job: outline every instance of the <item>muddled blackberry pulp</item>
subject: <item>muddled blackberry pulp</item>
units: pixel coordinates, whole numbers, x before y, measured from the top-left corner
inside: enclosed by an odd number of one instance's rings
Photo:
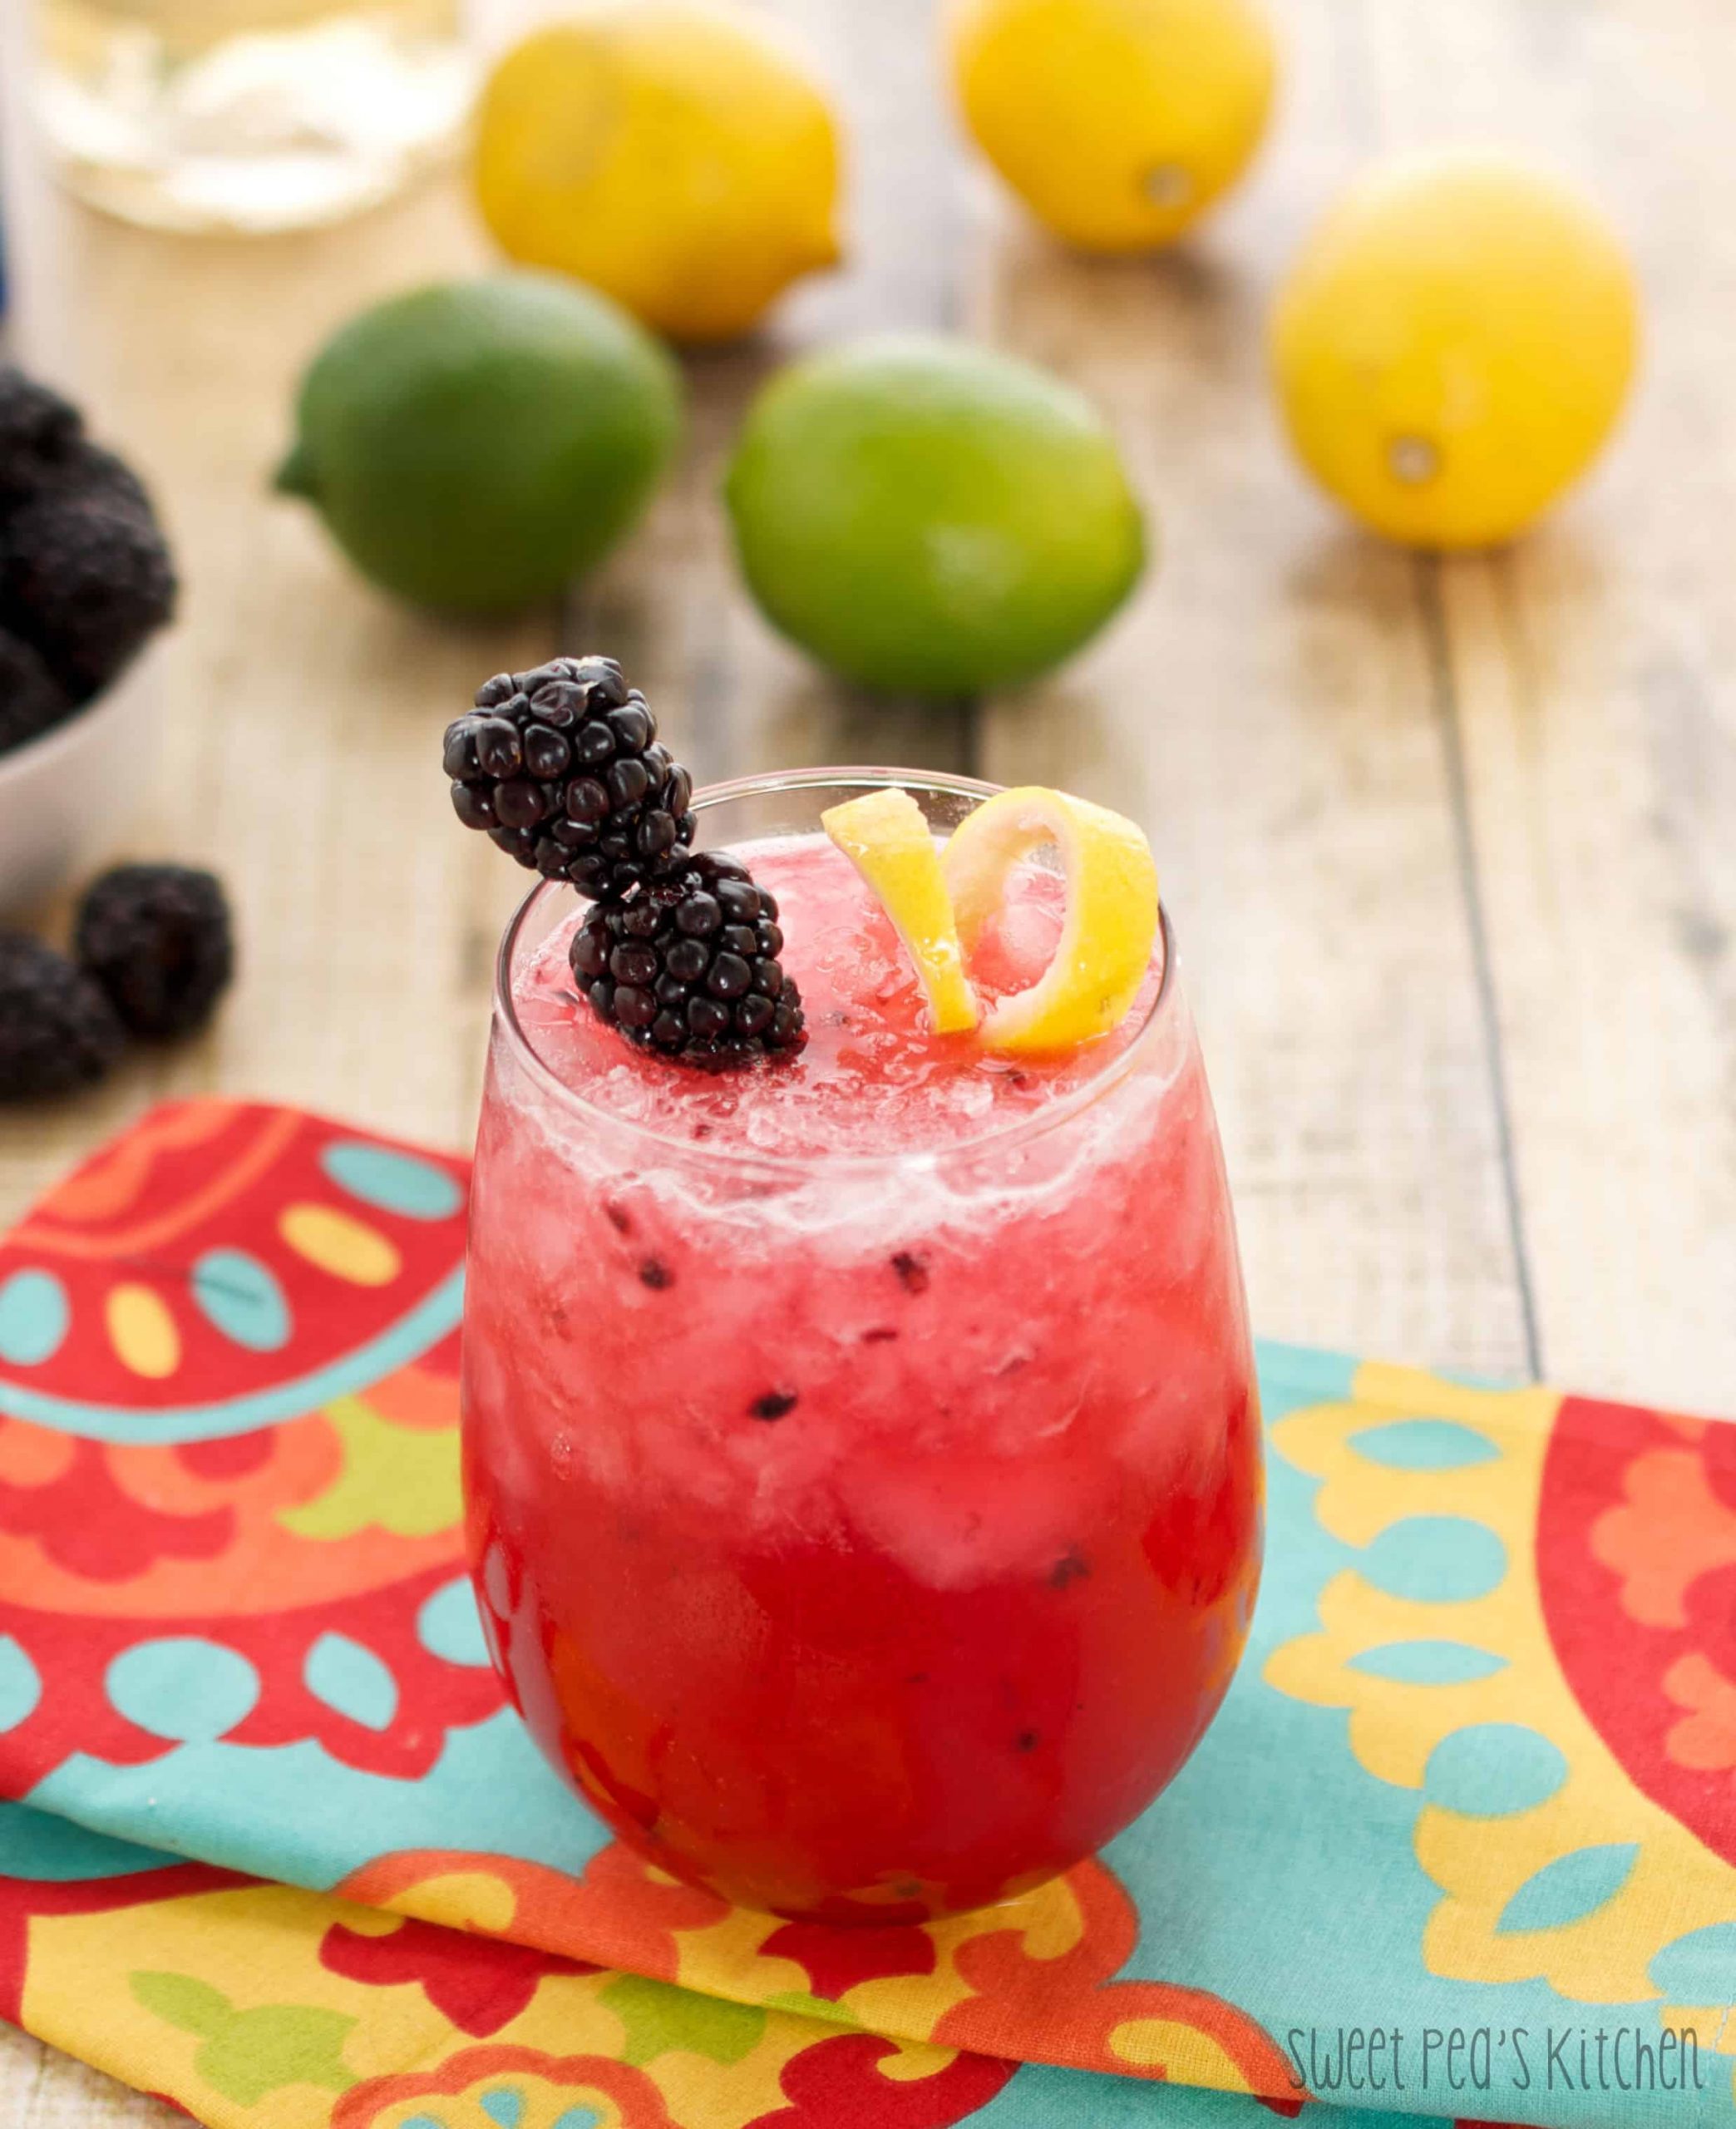
[[[442,755],[456,815],[521,864],[595,899],[571,949],[574,976],[594,1014],[630,1041],[709,1072],[799,1050],[806,1037],[800,994],[780,967],[776,903],[735,860],[693,852],[692,778],[659,742],[651,708],[610,659],[560,657],[521,674],[495,675],[477,693],[474,709],[447,728]]]

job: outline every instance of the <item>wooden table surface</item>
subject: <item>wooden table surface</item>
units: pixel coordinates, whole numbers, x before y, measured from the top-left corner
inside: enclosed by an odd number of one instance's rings
[[[453,1146],[468,1139],[476,1101],[491,950],[518,877],[451,822],[433,758],[439,730],[485,672],[565,648],[609,650],[643,683],[701,779],[752,767],[874,758],[1064,784],[1137,813],[1152,834],[1222,1116],[1255,1321],[1265,1334],[1736,1413],[1736,623],[1729,541],[1736,515],[1736,221],[1728,215],[1736,47],[1723,0],[1273,0],[1288,49],[1282,110],[1270,146],[1239,195],[1175,256],[1122,264],[1064,255],[1031,228],[959,146],[934,64],[929,0],[783,0],[823,50],[855,131],[853,244],[847,270],[796,293],[760,343],[691,361],[692,432],[683,462],[643,530],[567,611],[493,629],[441,625],[390,607],[346,571],[305,511],[265,494],[297,369],[330,325],[372,295],[485,256],[458,188],[440,183],[341,231],[253,245],[162,239],[61,210],[32,289],[39,338],[158,490],[185,571],[165,775],[131,848],[214,863],[235,893],[245,951],[242,981],[215,1033],[69,1108],[10,1112],[0,1124],[0,1218],[155,1097],[210,1089],[295,1101]],[[1112,631],[1051,684],[942,712],[855,698],[773,640],[732,575],[715,491],[723,452],[748,394],[792,347],[886,325],[966,332],[1049,364],[1091,393],[1114,421],[1161,530],[1159,566]],[[1313,494],[1286,458],[1264,387],[1260,325],[1276,276],[1334,188],[1378,152],[1467,138],[1528,148],[1580,175],[1632,243],[1647,293],[1647,367],[1633,416],[1596,477],[1520,549],[1443,564],[1374,544]],[[0,2042],[0,2120],[37,2129],[169,2117],[158,2107],[9,2033]]]

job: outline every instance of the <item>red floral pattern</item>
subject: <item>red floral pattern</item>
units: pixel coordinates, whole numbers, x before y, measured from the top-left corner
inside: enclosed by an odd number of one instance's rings
[[[864,1981],[905,1975],[929,1975],[936,1969],[937,1949],[934,1938],[918,1926],[831,1928],[811,1923],[790,1923],[777,1929],[761,1948],[763,1956],[789,1958],[806,1970],[813,1994],[826,2000],[837,2000],[851,1988]]]
[[[62,1466],[56,1475],[40,1484],[13,1483],[4,1476],[5,1443],[0,1440],[0,1523],[13,1538],[36,1539],[52,1563],[81,1578],[101,1583],[129,1582],[164,1558],[208,1561],[221,1555],[231,1541],[234,1527],[234,1512],[224,1508],[190,1514],[166,1512],[137,1497],[116,1481],[106,1445],[67,1437],[51,1438]],[[0,1435],[9,1431],[14,1440],[26,1429],[0,1416]]]
[[[428,1772],[451,1731],[496,1713],[503,1697],[486,1665],[447,1662],[421,1642],[419,1607],[461,1569],[456,1480],[456,1442],[457,1345],[448,1309],[427,1316],[427,1350],[413,1351],[429,1297],[449,1289],[462,1258],[464,1164],[355,1136],[295,1111],[205,1100],[161,1108],[63,1183],[0,1247],[0,1283],[22,1273],[54,1283],[71,1331],[42,1356],[0,1366],[0,1636],[17,1641],[40,1687],[35,1706],[0,1736],[0,1796],[23,1796],[74,1752],[115,1766],[139,1766],[175,1750],[178,1741],[141,1727],[108,1696],[114,1662],[141,1641],[209,1640],[244,1657],[259,1682],[258,1698],[224,1741],[257,1746],[313,1741],[348,1767],[410,1780]],[[313,1509],[342,1494],[350,1450],[318,1400],[270,1425],[225,1432],[264,1395],[281,1399],[393,1336],[397,1358],[362,1386],[376,1431],[430,1463],[452,1455],[452,1519],[365,1519],[303,1525]],[[283,1336],[259,1351],[194,1306],[197,1267],[215,1251],[244,1254],[284,1298]],[[324,1701],[308,1684],[308,1653],[328,1634],[361,1645],[391,1674],[396,1709],[377,1726]],[[173,1331],[171,1364],[160,1379],[131,1368],[111,1331],[108,1304],[121,1286],[144,1290]],[[422,1202],[402,1210],[346,1191],[358,1155],[418,1181]],[[349,1277],[338,1257],[297,1248],[291,1207],[374,1251],[363,1272]],[[190,1439],[86,1439],[79,1426],[111,1431],[115,1413],[137,1414],[147,1435],[180,1427]],[[47,1400],[53,1426],[20,1415]]]
[[[378,1933],[358,1931],[340,1922],[327,1930],[319,1947],[319,1959],[330,1971],[372,1987],[418,1984],[431,2006],[466,2034],[485,2038],[501,2030],[529,2008],[540,1982],[548,1976],[596,1972],[593,1966],[503,1939],[493,1939],[485,1949],[457,1931],[408,1918]]]
[[[985,2106],[1015,2074],[1018,2064],[986,2055],[959,2053],[946,2067],[926,2077],[889,2078],[880,2067],[899,2052],[892,2044],[870,2034],[846,2034],[824,2039],[793,2057],[783,2071],[780,2082],[787,2104],[757,2117],[747,2129],[945,2129]]]
[[[36,1710],[0,1740],[0,1792],[22,1797],[75,1751],[118,1765],[141,1765],[175,1749],[175,1742],[141,1728],[113,1706],[104,1683],[110,1664],[124,1652],[145,1638],[186,1635],[210,1638],[245,1657],[262,1681],[259,1702],[226,1736],[234,1745],[275,1746],[312,1739],[348,1766],[410,1780],[425,1775],[441,1755],[450,1728],[484,1720],[502,1703],[492,1672],[445,1662],[423,1647],[417,1634],[417,1610],[453,1575],[449,1565],[359,1598],[257,1617],[200,1618],[141,1622],[46,1614],[0,1600],[0,1636],[17,1639],[47,1686]],[[379,1731],[350,1718],[309,1692],[303,1674],[309,1650],[328,1631],[349,1635],[377,1653],[392,1675],[401,1696],[399,1718]]]
[[[1563,1400],[1545,1465],[1536,1542],[1540,1593],[1556,1656],[1581,1707],[1635,1783],[1729,1863],[1736,1860],[1736,1429],[1632,1406],[1570,1397]]]

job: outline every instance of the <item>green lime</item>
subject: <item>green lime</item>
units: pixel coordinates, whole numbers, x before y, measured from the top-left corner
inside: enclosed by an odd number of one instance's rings
[[[940,698],[1023,680],[1054,664],[1083,644],[1122,602],[1140,575],[1145,554],[1142,516],[1110,432],[1084,397],[1033,365],[954,339],[902,335],[867,339],[800,361],[772,380],[750,411],[727,477],[726,491],[742,565],[752,592],[773,625],[840,674],[875,688]]]
[[[609,299],[578,285],[531,273],[504,274],[420,289],[365,310],[339,329],[309,365],[299,391],[296,442],[276,477],[280,488],[309,498],[355,566],[383,588],[418,605],[473,613],[506,610],[550,597],[599,560],[642,510],[680,431],[678,373],[663,348]]]

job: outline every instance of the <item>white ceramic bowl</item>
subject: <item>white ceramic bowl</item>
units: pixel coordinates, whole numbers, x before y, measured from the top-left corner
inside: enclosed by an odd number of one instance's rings
[[[69,719],[27,744],[0,753],[0,914],[22,911],[46,899],[78,868],[95,863],[114,849],[136,806],[150,788],[158,764],[162,732],[164,654],[160,637],[148,645],[111,684]]]

